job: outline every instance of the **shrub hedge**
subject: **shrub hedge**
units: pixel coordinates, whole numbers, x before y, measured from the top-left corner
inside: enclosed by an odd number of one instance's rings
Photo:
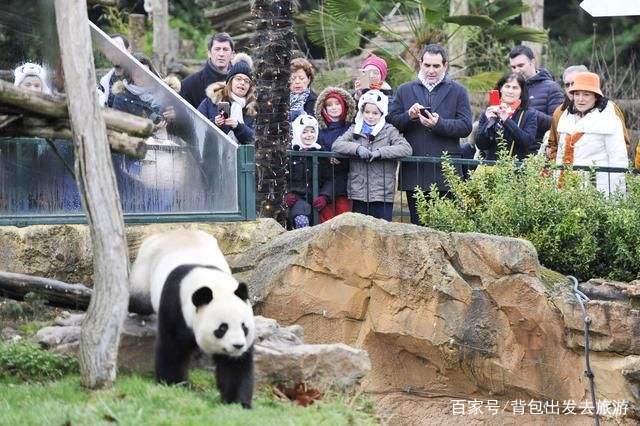
[[[452,232],[477,232],[522,238],[531,241],[536,248],[542,264],[561,273],[574,275],[582,279],[597,277],[629,281],[637,278],[640,271],[640,177],[627,174],[627,194],[617,193],[607,197],[589,183],[594,172],[582,171],[566,171],[563,188],[558,189],[554,173],[546,170],[544,160],[539,157],[531,157],[520,164],[502,153],[495,166],[481,165],[465,180],[456,174],[453,166],[445,161],[443,168],[446,179],[450,186],[450,198],[440,198],[434,187],[428,194],[417,191],[418,214],[423,224],[440,230]]]

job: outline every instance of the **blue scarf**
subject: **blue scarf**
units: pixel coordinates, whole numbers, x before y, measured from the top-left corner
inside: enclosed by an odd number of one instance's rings
[[[368,135],[372,133],[373,131],[373,126],[370,125],[364,121],[363,121],[361,133],[364,135]]]

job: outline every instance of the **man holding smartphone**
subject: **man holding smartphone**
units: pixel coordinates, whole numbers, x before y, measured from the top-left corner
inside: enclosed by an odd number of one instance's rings
[[[440,45],[432,44],[424,47],[421,54],[421,64],[416,80],[401,85],[391,106],[387,121],[396,126],[412,146],[414,156],[440,157],[446,152],[451,158],[463,158],[459,140],[469,135],[472,130],[472,115],[467,91],[464,87],[447,76],[448,62],[446,50]],[[427,192],[431,185],[435,183],[441,195],[446,196],[449,188],[445,183],[440,165],[429,163],[401,163],[399,189],[406,191],[412,223],[419,224],[414,195],[416,186]],[[458,173],[462,175],[462,167],[456,166]]]

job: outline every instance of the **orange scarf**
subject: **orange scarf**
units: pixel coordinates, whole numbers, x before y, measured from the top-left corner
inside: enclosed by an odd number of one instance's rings
[[[573,134],[568,135],[565,139],[565,145],[562,162],[563,162],[563,165],[569,165],[573,164],[574,156],[575,146],[584,134],[583,132],[578,132]],[[565,170],[563,169],[560,173],[558,184],[558,188],[562,187],[564,183],[564,176]]]

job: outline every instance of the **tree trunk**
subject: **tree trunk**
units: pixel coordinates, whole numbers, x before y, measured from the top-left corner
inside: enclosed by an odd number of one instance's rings
[[[256,205],[259,217],[272,217],[282,224],[286,224],[286,211],[284,207],[283,198],[287,190],[288,161],[287,150],[289,143],[289,125],[288,120],[290,63],[293,37],[292,24],[292,0],[255,0],[252,12],[255,17],[256,32],[252,44],[256,67],[256,88],[258,109],[255,124],[255,142],[256,152],[255,157],[257,176]]]
[[[144,14],[135,14],[131,13],[133,14],[129,14],[128,22],[129,32],[129,40],[130,44],[131,52],[139,54],[144,52],[145,36],[146,32],[145,27],[145,20],[146,18]]]
[[[165,76],[167,71],[167,66],[170,61],[170,36],[169,21],[168,0],[152,0],[153,34],[153,62],[160,75]]]
[[[523,4],[527,6],[529,10],[525,11],[522,15],[522,26],[529,27],[541,30],[544,30],[544,0],[523,0]],[[543,66],[542,47],[542,43],[523,42],[523,44],[531,48],[536,58],[536,65]]]
[[[458,25],[451,24],[449,26],[451,35],[448,40],[449,55],[450,61],[450,65],[455,71],[460,70],[460,72],[456,72],[456,77],[464,74],[466,50],[467,45],[463,32]],[[468,0],[451,0],[450,5],[450,15],[452,16],[469,14],[469,7]]]
[[[86,315],[83,322],[80,340],[79,356],[82,384],[90,388],[97,388],[111,385],[116,377],[118,346],[128,304],[128,260],[127,247],[124,236],[124,223],[107,141],[106,126],[97,99],[94,63],[88,20],[86,0],[55,0],[56,19],[69,113],[74,141],[76,177],[92,239],[94,278],[94,292]]]

